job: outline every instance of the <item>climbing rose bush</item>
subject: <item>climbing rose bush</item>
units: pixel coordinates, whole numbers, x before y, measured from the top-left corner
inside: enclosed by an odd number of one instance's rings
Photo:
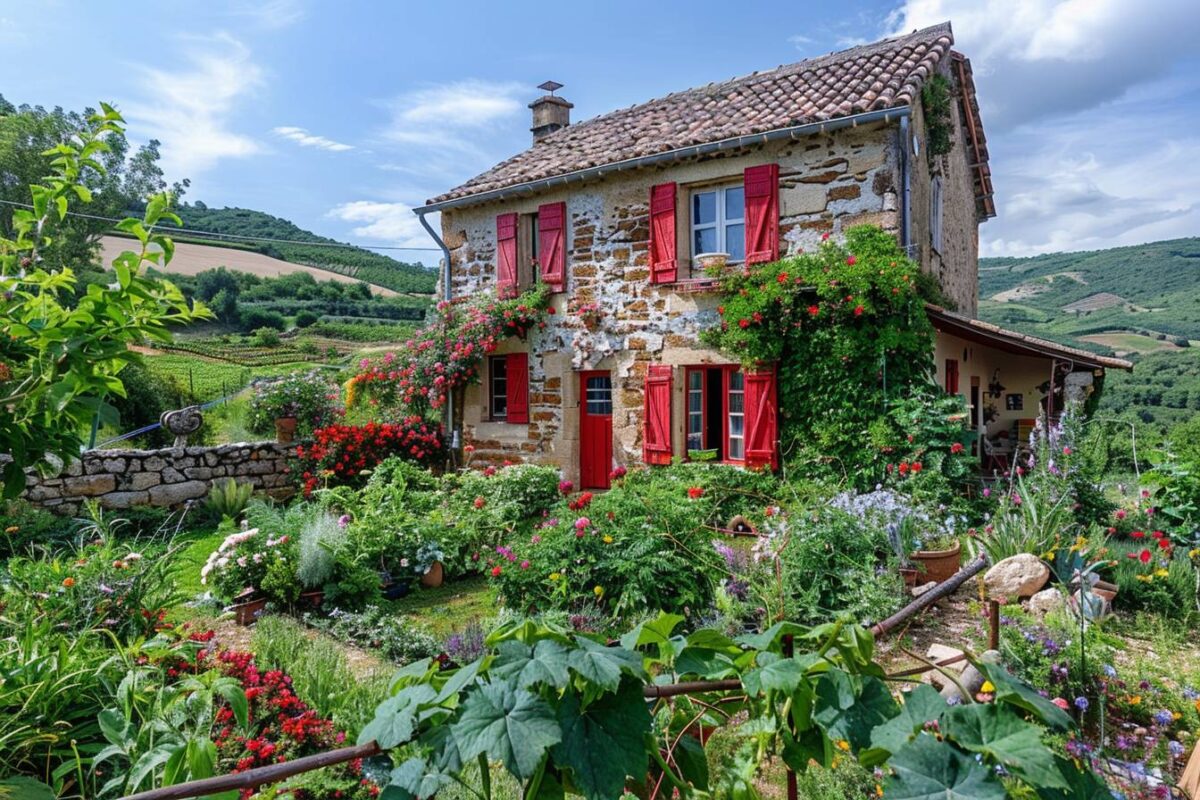
[[[352,407],[364,400],[384,406],[402,406],[417,414],[442,408],[452,392],[480,380],[482,358],[495,351],[504,338],[515,335],[524,336],[532,329],[545,327],[544,318],[550,295],[543,284],[515,299],[499,300],[491,293],[485,292],[458,302],[440,302],[433,322],[419,331],[397,351],[374,360],[364,358],[359,364],[360,371],[346,383],[347,406]]]
[[[441,426],[413,414],[398,423],[368,423],[364,425],[332,425],[314,430],[312,444],[298,446],[296,450],[304,493],[308,495],[325,480],[340,484],[360,483],[362,472],[372,469],[388,457],[395,456],[422,466],[434,467],[444,463],[445,445]]]

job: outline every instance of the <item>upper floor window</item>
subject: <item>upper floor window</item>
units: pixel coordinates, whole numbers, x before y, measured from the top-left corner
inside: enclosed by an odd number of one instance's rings
[[[728,253],[731,262],[741,263],[745,258],[745,217],[744,186],[737,185],[693,191],[691,197],[691,230],[692,256],[707,253]]]

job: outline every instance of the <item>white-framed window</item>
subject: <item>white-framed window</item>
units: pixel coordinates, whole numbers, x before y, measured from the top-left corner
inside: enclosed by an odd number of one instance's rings
[[[491,356],[488,361],[488,407],[490,417],[494,420],[503,420],[507,418],[507,356]]]
[[[940,254],[942,250],[943,226],[943,188],[942,177],[939,175],[934,177],[931,183],[930,208],[930,232],[932,248]]]
[[[692,255],[721,252],[729,254],[731,262],[739,263],[745,260],[744,195],[744,186],[737,185],[695,190],[691,193],[691,209],[690,214]]]
[[[737,371],[730,371],[728,381],[728,460],[735,461],[742,461],[745,457],[744,373]]]
[[[687,449],[692,450],[704,450],[705,438],[704,402],[705,374],[700,369],[687,370]]]

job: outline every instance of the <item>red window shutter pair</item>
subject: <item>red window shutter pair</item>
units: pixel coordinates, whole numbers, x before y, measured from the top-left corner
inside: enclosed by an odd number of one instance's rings
[[[529,423],[529,390],[528,357],[527,353],[514,353],[506,356],[506,419],[508,423],[525,424]]]
[[[747,467],[768,467],[775,470],[778,466],[778,422],[775,371],[771,369],[745,372],[745,462]]]
[[[746,265],[775,261],[779,256],[779,165],[773,163],[749,168],[744,171],[745,235]]]
[[[504,299],[516,297],[518,290],[517,251],[517,231],[518,215],[514,213],[507,213],[496,216],[497,239],[496,262],[497,275],[496,280],[498,297]]]
[[[538,211],[539,254],[538,259],[542,281],[548,285],[552,292],[561,292],[565,289],[566,233],[566,207],[564,202],[541,205]]]
[[[773,163],[744,169],[745,237],[746,264],[775,261],[779,256],[779,166]],[[650,198],[650,235],[649,258],[651,284],[671,283],[677,280],[678,268],[676,226],[677,222],[676,205],[677,185],[673,182],[652,186]]]
[[[671,419],[672,391],[672,369],[669,365],[653,364],[648,367],[645,383],[644,402],[643,461],[648,464],[668,465],[672,461]]]

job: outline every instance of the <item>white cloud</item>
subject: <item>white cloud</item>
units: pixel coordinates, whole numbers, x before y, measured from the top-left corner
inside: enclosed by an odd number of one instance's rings
[[[1196,37],[1200,35],[1200,8],[1191,0],[908,0],[888,18],[888,32],[897,33],[951,20],[956,48],[971,58],[991,157],[998,216],[981,227],[981,252],[985,255],[1029,255],[1049,251],[1095,249],[1195,234],[1200,230],[1200,207],[1193,198],[1200,181],[1200,138],[1195,134],[1200,108],[1200,83],[1194,67]]]
[[[525,109],[521,97],[528,93],[521,85],[510,82],[490,82],[478,80],[466,80],[421,88],[399,96],[384,104],[391,113],[390,123],[383,132],[383,138],[391,143],[422,150],[430,173],[444,180],[448,167],[458,180],[463,178],[463,156],[479,168],[491,165],[497,158],[489,151],[497,130],[516,119]]]
[[[272,132],[279,136],[290,140],[304,147],[313,147],[334,152],[341,152],[354,149],[352,145],[335,141],[326,137],[309,133],[306,129],[292,126],[281,126],[273,128]]]
[[[354,224],[351,232],[358,237],[376,240],[394,246],[427,248],[432,246],[432,241],[421,225],[411,206],[405,203],[361,200],[341,204],[330,210],[326,216]],[[438,224],[435,214],[431,221],[436,231]]]
[[[278,29],[291,26],[304,18],[307,13],[303,3],[299,0],[248,0],[236,4],[230,13],[235,16],[247,18],[260,27],[268,29]]]
[[[181,36],[179,51],[187,64],[174,72],[164,68],[143,66],[139,68],[142,100],[126,104],[124,112],[134,130],[162,141],[162,166],[170,179],[192,177],[210,168],[223,158],[248,156],[261,152],[262,146],[250,137],[237,133],[230,128],[237,105],[262,84],[263,74],[247,47],[226,32],[209,36]]]

